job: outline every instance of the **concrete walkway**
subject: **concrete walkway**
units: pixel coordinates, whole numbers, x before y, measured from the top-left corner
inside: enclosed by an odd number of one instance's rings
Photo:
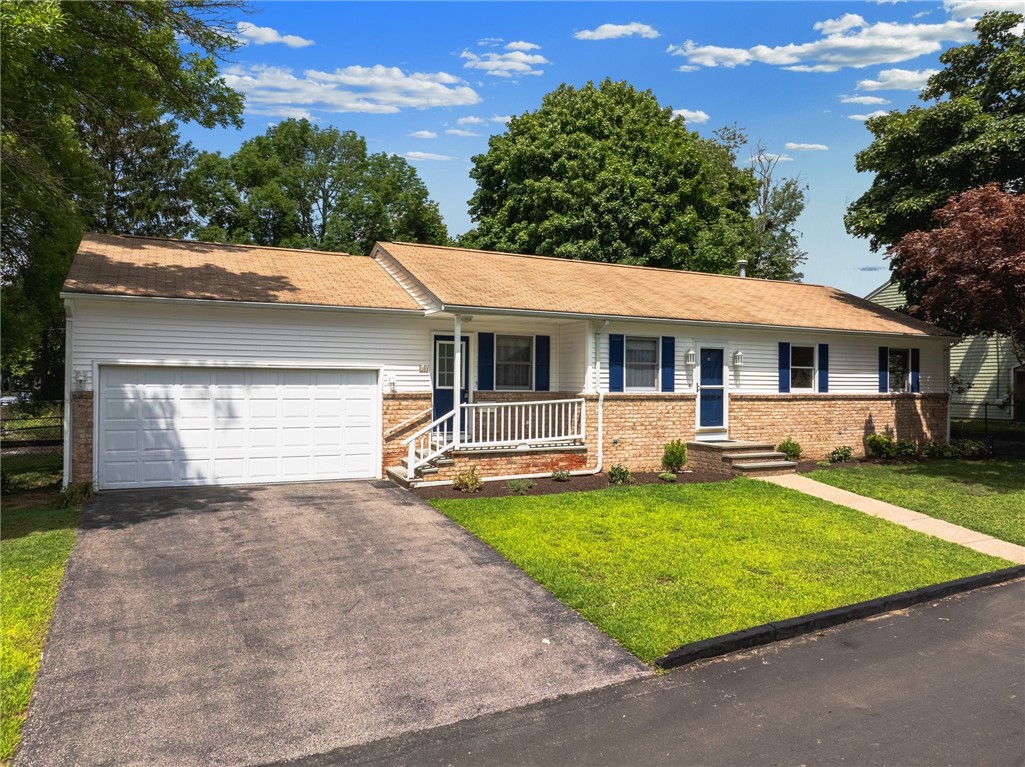
[[[762,477],[760,479],[863,512],[932,536],[968,547],[983,553],[1000,557],[1018,564],[1025,564],[1025,547],[1001,540],[994,537],[882,501],[863,496],[822,483],[801,475],[794,474]]]

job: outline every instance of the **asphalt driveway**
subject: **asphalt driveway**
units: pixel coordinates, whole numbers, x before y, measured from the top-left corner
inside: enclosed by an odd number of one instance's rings
[[[68,566],[16,764],[20,767],[43,765],[257,764],[299,757],[433,727],[642,676],[645,667],[488,548],[410,494],[378,483],[334,483],[106,493],[86,506],[80,538]]]

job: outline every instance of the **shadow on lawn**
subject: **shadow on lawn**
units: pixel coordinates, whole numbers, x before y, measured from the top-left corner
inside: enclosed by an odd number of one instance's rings
[[[911,476],[941,479],[964,485],[979,485],[997,493],[1007,493],[1025,490],[1025,458],[990,458],[975,461],[959,460],[935,460],[897,465],[899,473]]]

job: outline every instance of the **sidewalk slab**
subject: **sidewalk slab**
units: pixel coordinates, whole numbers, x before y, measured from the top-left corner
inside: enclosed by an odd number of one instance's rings
[[[982,553],[997,556],[1018,564],[1025,564],[1025,547],[1006,541],[876,499],[869,498],[813,480],[805,476],[794,474],[792,475],[766,476],[757,479],[791,489],[866,513],[926,534],[973,549]]]

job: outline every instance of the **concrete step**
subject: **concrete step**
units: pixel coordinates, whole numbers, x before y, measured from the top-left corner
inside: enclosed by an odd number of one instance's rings
[[[386,477],[403,488],[410,488],[415,486],[416,481],[407,479],[405,469],[401,467],[388,467],[386,470]]]
[[[725,461],[732,462],[739,461],[756,462],[774,460],[786,459],[786,454],[775,451],[751,451],[753,452],[730,453],[723,454],[722,458]]]
[[[733,463],[732,468],[735,473],[746,475],[762,475],[791,474],[795,472],[797,466],[796,462],[781,460],[764,461]]]

